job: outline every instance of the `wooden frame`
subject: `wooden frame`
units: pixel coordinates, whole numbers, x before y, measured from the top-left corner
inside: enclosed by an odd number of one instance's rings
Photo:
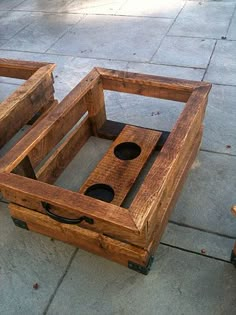
[[[203,121],[209,93],[211,87],[210,83],[181,80],[99,68],[95,68],[54,108],[29,131],[6,155],[0,162],[0,186],[5,198],[11,202],[10,210],[16,224],[29,229],[75,245],[120,263],[145,274],[149,271],[153,254],[159,243],[172,209],[177,199],[190,167],[196,156],[201,142]],[[106,120],[106,114],[103,90],[117,91],[182,102],[187,103],[171,132],[156,131],[138,128]],[[131,185],[127,185],[122,196],[109,203],[86,195],[88,184],[95,183],[101,169],[112,159],[112,163],[116,163],[115,169],[121,170],[130,176],[129,180],[133,183],[136,179],[140,170],[155,147],[161,150],[128,209],[122,207],[122,199],[127,195]],[[116,139],[111,148],[78,193],[51,185],[57,178],[91,135],[111,139]],[[140,158],[119,162],[111,156],[117,145],[135,138],[135,142],[142,138],[141,133],[146,135],[142,141]],[[65,140],[35,174],[34,170],[44,158],[64,137]],[[119,181],[118,170],[104,177],[109,185]],[[79,125],[72,129],[79,120]],[[150,140],[145,142],[145,137]],[[134,171],[128,172],[133,167]]]
[[[7,59],[0,59],[0,76],[27,80],[20,86],[16,90],[16,91],[0,103],[0,148],[6,144],[14,135],[38,113],[44,111],[51,106],[55,102],[54,97],[53,79],[52,72],[55,67],[55,64],[46,63],[42,62],[22,61]]]

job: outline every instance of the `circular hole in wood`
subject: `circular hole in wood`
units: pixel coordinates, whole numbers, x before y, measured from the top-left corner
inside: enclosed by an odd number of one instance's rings
[[[140,146],[133,142],[123,142],[116,146],[114,150],[114,153],[116,157],[122,160],[131,160],[136,158],[140,155],[141,151],[141,150]]]
[[[85,190],[85,195],[89,196],[93,198],[101,200],[107,202],[111,202],[113,199],[115,194],[114,191],[111,186],[104,184],[102,184],[98,183],[100,184],[95,184],[87,188],[86,192]]]

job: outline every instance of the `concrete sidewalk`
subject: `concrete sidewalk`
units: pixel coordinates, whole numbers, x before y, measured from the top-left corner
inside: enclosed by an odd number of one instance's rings
[[[205,80],[213,83],[206,114],[204,135],[200,153],[194,164],[156,254],[151,272],[146,277],[112,262],[62,243],[15,227],[12,222],[5,201],[0,201],[0,315],[56,314],[60,315],[127,314],[150,315],[181,314],[227,315],[236,313],[236,271],[230,262],[230,255],[236,235],[236,220],[230,213],[231,204],[236,203],[236,104],[236,0],[209,1],[153,0],[140,1],[130,0],[24,0],[0,0],[0,57],[54,62],[58,65],[55,74],[56,96],[60,99],[74,87],[89,70],[96,66],[195,80]],[[183,106],[179,103],[106,92],[107,118],[170,131]],[[73,184],[83,179],[109,145],[107,141],[91,139],[87,146],[72,162],[56,184],[73,189]],[[0,77],[0,101],[18,86],[19,81]],[[89,164],[83,158],[86,153],[93,157]],[[83,168],[82,174],[74,174],[75,165],[79,172]],[[37,290],[32,287],[36,283],[40,284]]]

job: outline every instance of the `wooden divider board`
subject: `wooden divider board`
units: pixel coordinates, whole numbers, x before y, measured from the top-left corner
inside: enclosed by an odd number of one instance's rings
[[[125,127],[113,143],[103,158],[88,178],[79,191],[81,193],[85,193],[87,189],[93,185],[101,184],[110,186],[114,191],[114,197],[110,203],[120,206],[121,205],[135,181],[150,155],[154,149],[161,135],[161,133],[157,131],[126,125]],[[136,158],[129,160],[123,160],[117,157],[114,152],[118,145],[124,144],[127,143],[126,149],[129,150],[129,145],[135,144],[142,149],[140,153]]]

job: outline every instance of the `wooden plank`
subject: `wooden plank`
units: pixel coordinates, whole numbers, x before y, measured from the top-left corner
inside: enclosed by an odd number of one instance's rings
[[[146,247],[150,254],[152,255],[155,251],[160,242],[160,241],[165,229],[172,211],[177,201],[183,187],[188,174],[188,172],[195,159],[200,147],[201,140],[202,136],[203,129],[202,127],[199,133],[193,146],[193,150],[186,159],[183,164],[182,168],[180,168],[178,173],[176,176],[176,180],[169,197],[165,199],[165,203],[162,206],[164,210],[156,212],[150,220],[155,222],[155,227],[152,232],[152,234],[149,233]]]
[[[106,116],[105,105],[103,89],[101,81],[99,81],[98,84],[85,95],[85,102],[88,110],[88,114],[91,121],[94,136],[98,136],[98,131],[104,123],[106,120]]]
[[[145,96],[171,100],[182,102],[186,102],[189,98],[194,89],[200,86],[209,86],[209,84],[207,83],[192,81],[162,77],[158,76],[141,74],[123,71],[111,70],[100,68],[96,68],[101,75],[102,76],[103,88],[107,90],[136,94]]]
[[[16,60],[10,59],[0,58],[0,76],[22,79],[28,80],[39,68],[46,66],[50,66],[52,72],[56,65],[54,63],[38,62],[30,61]]]
[[[37,173],[38,180],[49,183],[50,184],[55,182],[56,180],[82,147],[88,139],[92,134],[91,128],[90,121],[87,116],[71,133],[58,149],[54,152]]]
[[[110,120],[106,120],[104,124],[102,126],[98,131],[98,136],[101,138],[112,140],[115,140],[122,130],[123,130],[126,125],[125,123]],[[157,143],[157,144],[155,148],[156,150],[160,150],[162,148],[170,133],[169,131],[165,131],[156,129],[147,128],[143,128],[144,129],[153,130],[157,131],[161,133],[161,136]],[[139,126],[130,124],[128,125],[137,127]],[[138,127],[140,128],[142,128],[142,127]]]
[[[159,132],[127,125],[112,144],[105,155],[83,185],[80,190],[81,193],[86,193],[86,191],[94,185],[107,185],[113,189],[114,193],[114,197],[111,201],[112,204],[121,205],[135,181],[150,155],[154,149],[161,135]],[[129,155],[135,153],[135,158],[129,159]],[[115,154],[116,150],[120,157],[119,159]],[[118,151],[118,145],[122,148]],[[103,188],[104,194],[107,188]],[[135,150],[141,149],[140,153]],[[134,148],[132,152],[132,143]],[[94,190],[92,190],[92,194],[94,194]]]
[[[52,101],[54,97],[53,81],[51,75],[51,66],[46,66],[41,68],[33,75],[11,95],[0,104],[0,147],[10,140],[13,135],[24,125],[44,106]]]
[[[144,229],[149,218],[152,217],[154,212],[157,212],[166,197],[173,186],[176,177],[176,173],[183,164],[183,162],[190,153],[194,142],[200,129],[204,114],[207,100],[208,88],[202,87],[195,90],[192,94],[170,135],[148,174],[132,203],[129,210],[139,230]],[[152,195],[152,199],[148,197]]]
[[[78,117],[82,117],[86,110],[86,106],[81,106],[81,100],[84,96],[97,82],[100,76],[95,70],[89,73],[62,101],[56,108],[52,109],[48,115],[31,128],[29,132],[10,150],[5,155],[0,161],[0,172],[11,172],[20,162],[28,154],[34,167],[34,159],[30,155],[31,149],[37,150],[38,154],[41,154],[40,159],[42,159],[50,151],[48,151],[50,140],[47,136],[49,134],[56,134],[57,130],[60,134],[53,139],[52,140],[51,147],[55,146],[55,142],[59,142],[65,135],[71,128],[70,122],[74,119],[72,108],[76,108],[77,114],[76,121]],[[65,120],[65,117],[71,113],[70,119]]]
[[[5,199],[16,204],[41,212],[45,212],[37,203],[49,203],[53,212],[59,215],[69,218],[77,218],[82,216],[86,216],[94,220],[94,224],[90,225],[86,223],[80,225],[89,228],[94,229],[105,234],[119,239],[123,239],[133,244],[138,242],[140,234],[135,225],[130,215],[128,210],[87,196],[58,187],[24,177],[13,174],[5,173],[0,173],[0,189]],[[31,206],[31,201],[33,202]]]
[[[51,219],[47,216],[14,204],[9,205],[11,216],[17,219],[22,220],[27,223],[29,230],[54,238],[101,256],[114,261],[125,266],[128,266],[128,260],[144,266],[146,265],[148,259],[148,255],[147,251],[137,247],[111,238],[102,234],[82,228],[78,226],[62,224]]]

